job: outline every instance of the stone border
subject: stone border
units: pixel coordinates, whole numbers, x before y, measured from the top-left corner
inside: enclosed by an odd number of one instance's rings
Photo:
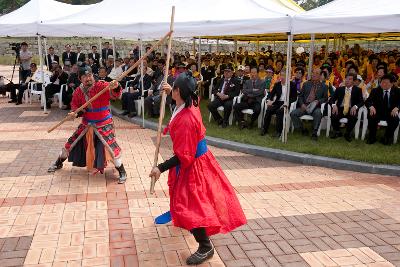
[[[299,164],[319,166],[328,168],[366,173],[395,176],[400,176],[400,166],[394,165],[386,165],[365,163],[361,162],[341,159],[327,157],[307,154],[283,150],[258,146],[236,142],[214,137],[207,136],[206,139],[209,144],[216,147],[227,149],[244,153],[273,159],[282,161],[286,161]],[[114,114],[122,119],[126,120],[138,125],[143,126],[142,118],[136,117],[129,119],[128,117],[119,115],[122,111],[112,106],[111,109]],[[146,119],[143,127],[157,131],[158,124],[147,120]]]

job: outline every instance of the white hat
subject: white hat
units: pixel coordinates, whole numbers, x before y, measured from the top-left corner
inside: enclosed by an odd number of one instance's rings
[[[242,65],[239,65],[238,68],[238,70],[240,70],[244,71],[245,69],[246,68]]]
[[[361,81],[362,83],[363,81],[363,77],[362,79],[361,75],[357,75],[357,79]]]

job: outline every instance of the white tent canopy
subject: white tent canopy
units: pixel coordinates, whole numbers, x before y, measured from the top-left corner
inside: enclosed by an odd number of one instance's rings
[[[84,10],[94,5],[72,5],[59,2],[52,0],[32,0],[20,8],[10,13],[0,17],[0,36],[6,36],[21,37],[34,36],[38,34],[42,34],[39,29],[39,25],[45,20],[50,20],[73,14]]]
[[[399,0],[361,0],[357,1],[341,0],[336,0],[318,8],[302,13],[295,15],[293,19],[293,24],[292,33],[296,34],[317,33],[371,33],[400,32],[400,5]]]
[[[104,0],[85,11],[53,21],[45,21],[42,26],[42,31],[49,36],[113,36],[123,38],[158,38],[168,32],[172,5],[176,6],[175,27],[175,37],[189,37],[207,35],[225,35],[256,34],[282,32],[288,32],[290,28],[290,15],[294,11],[272,2],[268,9],[253,0],[204,0],[200,1],[188,0],[149,0],[145,1],[117,0]],[[118,12],[109,12],[119,10],[128,15],[122,15]]]

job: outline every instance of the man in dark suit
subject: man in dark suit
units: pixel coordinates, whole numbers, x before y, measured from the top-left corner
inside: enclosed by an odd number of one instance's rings
[[[123,113],[120,114],[122,115],[128,115],[129,118],[133,117],[137,115],[137,113],[134,101],[140,99],[141,96],[147,97],[147,92],[142,93],[144,89],[146,91],[151,88],[152,84],[152,77],[146,73],[144,73],[143,78],[143,87],[142,89],[141,76],[139,73],[135,78],[135,79],[129,82],[127,86],[128,88],[128,92],[123,93],[121,99],[122,103],[122,107]]]
[[[366,107],[369,109],[368,116],[368,121],[369,137],[367,141],[368,144],[372,144],[376,142],[376,138],[377,126],[379,121],[383,120],[387,122],[387,125],[385,134],[381,141],[384,145],[389,145],[393,143],[393,135],[395,130],[399,124],[400,95],[400,89],[394,86],[395,80],[392,74],[387,74],[382,77],[381,82],[379,87],[373,89],[367,100],[365,102]]]
[[[66,51],[64,53],[63,51],[62,58],[63,63],[65,66],[66,61],[69,61],[71,64],[72,65],[76,64],[76,53],[71,51],[71,47],[68,43],[65,47]]]
[[[250,74],[250,79],[245,82],[242,91],[243,95],[240,103],[236,103],[234,107],[234,114],[235,120],[239,121],[239,128],[243,129],[247,127],[252,127],[254,123],[258,118],[261,111],[261,103],[265,93],[264,82],[258,78],[258,71],[257,67],[252,67]],[[253,113],[251,119],[250,124],[246,124],[242,110],[246,109],[252,109]]]
[[[246,80],[248,80],[251,78],[248,76],[246,76],[244,72],[245,68],[243,65],[239,65],[238,68],[236,75],[236,78],[239,84],[240,88],[241,91],[243,88],[243,86]]]
[[[112,49],[109,42],[105,42],[104,46],[105,46],[102,50],[102,56],[103,66],[107,65],[106,64],[106,62],[109,57],[109,56],[113,56],[113,47]],[[119,54],[117,51],[116,53],[116,58],[120,57],[119,56]]]
[[[271,120],[272,115],[276,114],[276,132],[275,137],[280,137],[283,129],[284,107],[284,103],[285,103],[288,90],[286,84],[286,71],[284,68],[280,73],[279,81],[275,83],[271,91],[268,95],[267,102],[267,109],[265,114],[263,126],[261,132],[262,137],[267,134],[268,130]],[[297,93],[296,84],[292,81],[290,82],[289,105],[290,108],[290,104],[296,101],[297,97]]]
[[[93,59],[94,63],[96,63],[97,66],[100,66],[100,55],[101,54],[97,53],[97,46],[93,45],[92,48],[92,52],[88,54],[88,58],[91,59]]]
[[[47,55],[47,61],[45,58],[45,64],[48,65],[49,72],[50,71],[54,70],[52,69],[52,64],[53,62],[57,62],[58,64],[59,60],[59,56],[54,54],[54,49],[53,47],[49,47],[48,51],[49,53]]]
[[[363,98],[362,89],[354,85],[354,83],[357,78],[356,74],[348,73],[345,79],[345,86],[337,88],[331,97],[329,103],[332,107],[332,114],[331,118],[332,126],[334,132],[331,138],[334,139],[342,136],[340,129],[340,119],[347,118],[348,120],[346,127],[346,131],[344,136],[347,141],[350,142],[352,141],[351,137],[351,133],[357,121],[357,117],[359,110],[364,104]]]
[[[210,86],[212,77],[215,77],[215,68],[212,66],[210,66],[210,62],[208,58],[205,58],[204,61],[204,67],[201,68],[201,74],[203,78],[203,85],[202,85],[207,93],[205,93],[205,95],[208,99],[208,90]]]
[[[311,138],[317,142],[318,137],[317,134],[322,117],[320,106],[326,102],[328,97],[328,90],[325,84],[320,81],[321,74],[321,70],[319,68],[315,68],[312,73],[312,77],[311,80],[304,83],[298,97],[298,103],[297,101],[298,108],[291,112],[291,119],[293,123],[295,129],[301,130],[303,135],[308,135],[308,131],[304,128],[303,123],[300,118],[304,115],[311,115],[313,118],[313,130]]]
[[[76,61],[77,62],[83,62],[81,63],[85,62],[86,57],[85,52],[84,54],[81,50],[82,47],[79,45],[77,45]]]
[[[61,67],[62,66],[56,65],[54,64],[53,70],[53,74],[50,78],[51,83],[46,86],[45,91],[46,103],[46,107],[47,109],[51,109],[52,100],[51,99],[54,95],[55,93],[59,93],[62,85],[67,83],[69,76],[66,72],[65,73]]]
[[[212,115],[214,119],[218,124],[224,128],[226,128],[228,124],[230,115],[232,111],[233,101],[234,97],[238,96],[240,91],[237,81],[233,76],[233,68],[231,65],[227,65],[224,70],[223,79],[220,79],[217,84],[213,91],[215,98],[213,101],[208,104],[208,108]],[[224,106],[224,117],[223,119],[217,110],[220,106]]]

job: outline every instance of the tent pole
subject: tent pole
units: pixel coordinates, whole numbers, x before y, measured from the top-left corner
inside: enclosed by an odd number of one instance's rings
[[[329,46],[330,38],[328,34],[326,36],[326,46],[324,58],[326,58],[323,60],[326,60],[328,56],[329,50]]]
[[[199,39],[198,54],[198,71],[200,74],[201,70],[201,38],[199,35]]]
[[[238,52],[238,42],[236,38],[234,42],[235,42],[235,65],[238,66],[238,54],[237,56]]]
[[[311,77],[313,62],[314,49],[315,39],[315,34],[311,34],[310,52],[309,59],[308,72],[307,79],[310,79]]]
[[[42,36],[38,35],[38,43],[39,57],[39,61],[41,73],[41,81],[42,85],[44,85],[44,74],[43,59],[42,46],[41,41],[41,37]],[[41,101],[41,102],[44,106],[44,112],[46,115],[47,111],[47,105],[45,95],[45,87],[46,86],[42,86]]]
[[[276,48],[276,43],[277,42],[273,41],[273,54],[275,54]],[[272,56],[272,55],[271,54],[271,56]]]
[[[99,65],[101,65],[98,67],[102,66],[102,39],[100,36],[99,41],[99,51],[98,49],[100,57],[99,61]]]
[[[261,41],[257,40],[257,56],[259,56],[260,50],[260,42]]]
[[[114,63],[114,69],[116,65],[116,63],[115,65],[116,61],[116,52],[115,41],[115,37],[113,37],[112,40],[113,55]]]
[[[193,39],[193,56],[195,56],[196,50],[196,41],[194,37]]]
[[[337,40],[336,36],[337,37],[336,35],[332,36],[334,37],[333,44],[333,52],[336,52]]]
[[[289,121],[289,111],[290,107],[289,102],[290,96],[291,66],[292,50],[293,40],[293,36],[289,31],[288,35],[287,50],[287,56],[286,63],[287,61],[286,68],[286,96],[285,100],[284,117],[283,125],[282,140],[283,143],[287,143],[287,134],[289,130],[289,126],[287,122]]]
[[[143,61],[142,59],[141,63],[140,68],[140,81],[142,93],[141,98],[140,105],[142,105],[143,106],[139,108],[142,108],[142,125],[143,129],[145,127],[144,108],[144,84],[143,77],[145,73],[144,72],[143,67],[144,69]],[[140,38],[140,49],[139,54],[140,52],[139,58],[141,58],[143,54],[143,45],[142,38]],[[147,68],[146,71],[147,73]],[[147,61],[147,58],[146,59]]]
[[[47,38],[44,38],[43,40],[44,44],[44,48],[45,56],[44,54],[45,58],[45,63],[47,67],[47,70],[49,70],[49,64],[47,54]]]
[[[216,53],[218,53],[219,49],[219,39],[217,39],[216,46]]]

